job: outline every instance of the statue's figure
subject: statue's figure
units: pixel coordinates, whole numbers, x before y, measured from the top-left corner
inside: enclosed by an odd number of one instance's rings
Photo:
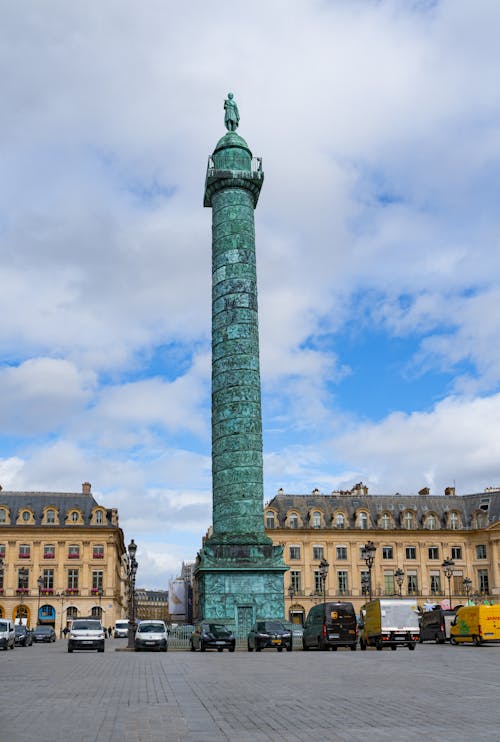
[[[224,120],[225,125],[228,131],[234,131],[238,128],[240,118],[238,108],[236,103],[234,99],[233,93],[228,93],[228,98],[224,102],[225,117]]]

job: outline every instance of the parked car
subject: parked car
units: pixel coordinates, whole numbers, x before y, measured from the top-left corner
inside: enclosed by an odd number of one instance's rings
[[[32,633],[25,625],[20,624],[15,626],[15,644],[18,646],[31,646],[33,642]]]
[[[56,641],[56,636],[55,631],[53,627],[48,625],[37,625],[32,634],[32,640],[35,642],[42,642],[51,643]]]
[[[312,607],[309,612],[304,627],[302,641],[304,651],[314,648],[327,651],[331,648],[335,652],[339,647],[348,647],[354,652],[357,647],[357,621],[353,605],[349,602],[325,602]]]
[[[446,610],[438,606],[432,610],[422,613],[419,620],[420,631],[419,638],[419,643],[426,641],[433,641],[440,644],[450,639],[450,628],[456,614],[456,609]]]
[[[5,650],[9,649],[14,649],[15,643],[15,629],[13,621],[9,619],[0,619],[0,646]]]
[[[115,622],[114,631],[114,638],[128,638],[128,631],[129,621],[126,619],[122,619]]]
[[[230,652],[235,652],[235,637],[231,630],[222,624],[214,623],[201,623],[195,627],[195,629],[190,638],[190,650],[195,652],[198,648],[202,653],[207,649],[216,649],[220,652],[227,648]]]
[[[285,628],[282,621],[276,620],[270,620],[266,621],[260,621],[256,622],[250,631],[247,638],[247,647],[249,652],[255,651],[259,653],[262,649],[269,648],[274,648],[281,653],[284,647],[288,651],[292,651],[293,647],[292,636],[291,631]]]
[[[94,649],[100,652],[105,652],[105,631],[99,619],[91,617],[89,618],[75,619],[72,623],[68,637],[68,645],[67,650],[69,654],[76,650]]]
[[[168,649],[168,637],[166,625],[163,620],[144,620],[139,623],[136,632],[134,645],[136,651],[147,650],[155,650],[166,652]]]

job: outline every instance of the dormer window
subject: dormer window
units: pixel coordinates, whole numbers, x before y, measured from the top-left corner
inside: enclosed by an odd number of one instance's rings
[[[46,513],[46,523],[49,524],[54,524],[56,520],[55,513],[56,512],[52,509],[48,509]]]
[[[103,513],[100,509],[96,512],[95,519],[96,524],[102,524],[103,522]]]
[[[358,520],[358,525],[360,529],[367,529],[368,527],[368,517],[366,513],[362,511],[359,515]]]
[[[274,529],[275,527],[275,516],[274,512],[270,511],[269,510],[266,514],[266,528],[270,529]]]
[[[321,513],[317,511],[314,511],[312,515],[312,527],[315,528],[320,528],[321,526]]]
[[[336,515],[335,522],[336,527],[339,528],[343,529],[345,526],[345,516],[341,513]]]
[[[427,517],[426,524],[427,529],[431,530],[435,530],[437,524],[436,517],[432,514]]]
[[[31,514],[30,512],[25,510],[25,511],[22,512],[22,519],[24,522],[28,522],[31,518]]]
[[[390,529],[391,525],[391,520],[390,516],[386,513],[382,516],[381,520],[381,524],[383,529],[386,530]]]
[[[0,523],[6,523],[7,521],[7,513],[5,509],[6,508],[0,508]]]
[[[460,526],[460,520],[458,515],[454,512],[450,513],[449,524],[450,529],[455,530],[457,530]]]
[[[72,511],[70,515],[70,520],[73,522],[78,522],[79,518],[79,515],[77,511]]]
[[[404,518],[404,524],[406,529],[409,530],[413,529],[414,525],[414,518],[413,513],[409,512],[406,512]]]
[[[289,518],[289,524],[290,528],[294,529],[298,528],[298,518],[297,514],[293,513],[292,513]]]

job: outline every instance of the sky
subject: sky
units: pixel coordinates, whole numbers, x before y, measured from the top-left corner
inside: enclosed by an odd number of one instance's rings
[[[414,493],[426,485],[436,495],[452,484],[460,495],[500,484],[500,113],[498,36],[500,5],[497,0],[236,0],[174,2],[170,0],[111,0],[81,3],[0,0],[0,171],[0,484],[7,490],[77,491],[89,480],[98,503],[118,508],[126,539],[138,542],[138,585],[163,589],[185,561],[192,561],[211,522],[210,399],[211,211],[202,207],[206,161],[223,133],[223,100],[232,90],[241,115],[239,132],[263,161],[265,180],[255,214],[263,407],[265,500],[282,488],[289,493],[331,492],[365,482],[371,494]]]

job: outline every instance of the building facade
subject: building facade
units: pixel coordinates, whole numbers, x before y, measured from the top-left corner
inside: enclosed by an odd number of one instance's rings
[[[83,483],[81,493],[21,492],[0,491],[0,616],[22,621],[32,627],[40,623],[52,625],[58,634],[75,617],[92,615],[101,618],[105,626],[112,626],[116,620],[126,615],[126,553],[123,534],[118,522],[118,511],[98,504],[91,493],[91,484]]]
[[[443,602],[451,597],[452,605],[463,604],[468,596],[500,602],[500,488],[488,488],[482,493],[456,496],[454,488],[447,488],[444,495],[432,496],[426,487],[417,495],[369,495],[366,487],[359,483],[352,490],[325,495],[316,490],[310,495],[287,495],[282,490],[263,508],[266,531],[276,544],[284,544],[285,560],[289,567],[285,590],[287,618],[301,623],[312,605],[323,600],[346,600],[353,603],[357,611],[368,598],[370,583],[373,596],[416,596],[418,604]],[[371,574],[366,562],[365,546],[370,540],[376,548]],[[453,561],[447,576],[443,567],[444,559]],[[324,582],[325,560],[328,564]]]
[[[137,616],[138,620],[164,620],[167,624],[170,620],[168,606],[168,590],[151,590],[140,588],[136,590]]]

